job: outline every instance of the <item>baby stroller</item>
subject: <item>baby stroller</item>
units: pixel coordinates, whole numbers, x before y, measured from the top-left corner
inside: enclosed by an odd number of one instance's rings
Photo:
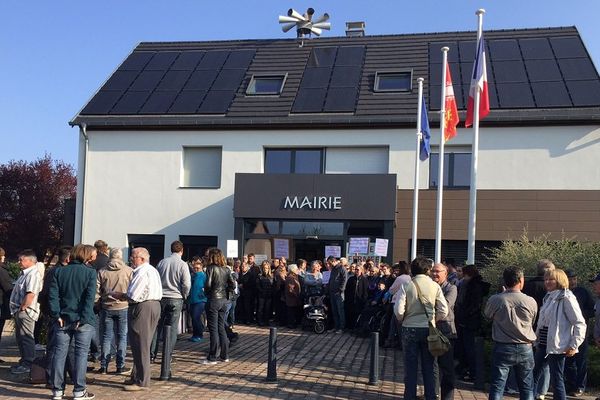
[[[368,305],[363,309],[356,322],[355,332],[358,336],[367,337],[372,332],[382,332],[385,321],[385,311],[382,305],[378,304]]]
[[[321,294],[320,290],[307,291],[307,301],[304,305],[303,326],[310,326],[316,334],[321,334],[326,330],[327,308],[324,304],[324,300],[325,296]]]

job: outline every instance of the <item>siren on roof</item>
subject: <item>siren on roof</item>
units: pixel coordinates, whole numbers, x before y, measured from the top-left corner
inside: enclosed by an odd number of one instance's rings
[[[279,23],[282,24],[282,28],[283,32],[288,32],[295,26],[298,38],[303,39],[313,35],[320,36],[323,30],[331,30],[331,23],[326,21],[331,17],[326,13],[319,17],[313,20],[314,10],[313,8],[308,8],[305,14],[301,14],[295,10],[290,8],[285,16],[279,16]]]

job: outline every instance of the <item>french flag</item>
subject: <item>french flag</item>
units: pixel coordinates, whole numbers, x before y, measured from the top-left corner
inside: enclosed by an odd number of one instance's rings
[[[475,96],[478,90],[481,91],[479,107],[479,121],[488,115],[490,110],[489,101],[486,67],[486,61],[484,40],[482,35],[478,44],[477,53],[473,67],[471,82],[467,107],[467,114],[465,123],[465,127],[473,126]]]

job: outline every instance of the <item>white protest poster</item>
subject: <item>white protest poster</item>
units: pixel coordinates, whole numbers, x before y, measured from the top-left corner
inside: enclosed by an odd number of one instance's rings
[[[328,284],[329,280],[330,280],[330,276],[331,272],[329,271],[326,271],[322,272],[322,280],[323,284]]]
[[[289,258],[289,240],[287,239],[279,239],[275,238],[274,240],[273,238],[274,246],[274,258],[278,258],[282,257]]]
[[[325,246],[325,258],[332,256],[338,258],[342,257],[341,256],[341,246]]]
[[[238,240],[227,240],[227,258],[237,258],[238,256]]]
[[[374,252],[376,256],[386,257],[387,256],[388,248],[388,239],[383,239],[377,238],[375,244],[375,248]]]
[[[260,265],[263,261],[268,260],[268,258],[266,254],[255,254],[255,263],[256,265]]]
[[[369,243],[369,239],[368,237],[364,238],[359,238],[353,237],[349,239],[349,246],[348,253],[351,254],[364,254],[368,253]]]

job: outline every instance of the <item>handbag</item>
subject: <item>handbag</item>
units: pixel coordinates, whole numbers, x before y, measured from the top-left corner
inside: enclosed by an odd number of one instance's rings
[[[450,348],[450,342],[448,338],[439,331],[433,322],[433,318],[430,317],[424,302],[423,301],[421,292],[420,288],[417,283],[413,279],[413,283],[417,290],[419,302],[421,303],[425,311],[428,320],[429,330],[429,334],[427,338],[428,348],[429,352],[435,357],[438,357],[446,353]]]

